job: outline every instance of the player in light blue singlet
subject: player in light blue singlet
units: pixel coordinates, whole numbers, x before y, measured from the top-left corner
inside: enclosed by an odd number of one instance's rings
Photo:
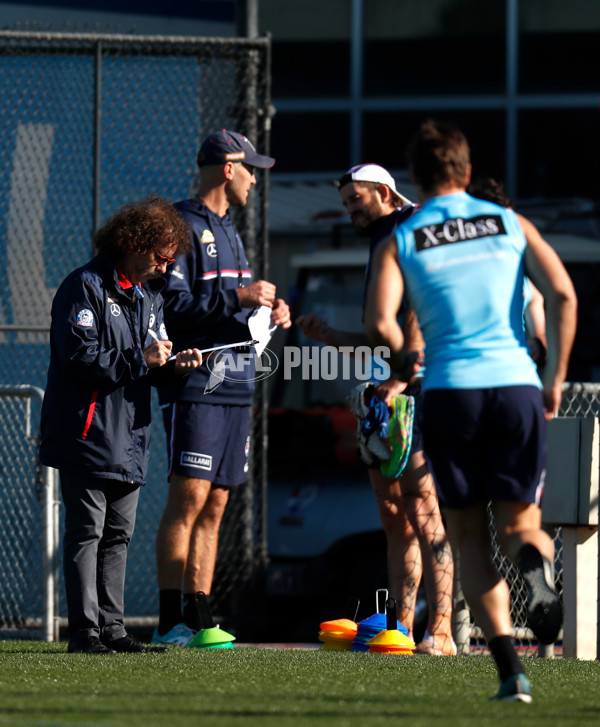
[[[430,199],[396,230],[400,263],[409,298],[416,313],[427,344],[427,374],[424,390],[438,388],[479,388],[493,386],[522,385],[541,386],[534,364],[528,352],[523,325],[523,251],[527,244],[514,212],[461,192]],[[472,275],[474,265],[478,275]]]
[[[528,623],[540,643],[554,643],[562,624],[562,605],[552,580],[553,541],[541,527],[540,501],[545,467],[545,420],[557,413],[576,327],[576,295],[561,260],[529,221],[503,207],[471,197],[466,192],[471,173],[468,142],[459,130],[430,120],[422,125],[409,148],[410,168],[422,205],[374,254],[365,312],[365,329],[372,345],[389,345],[391,369],[408,379],[417,367],[416,354],[403,349],[404,338],[395,318],[406,289],[425,338],[427,362],[423,416],[424,449],[433,470],[454,550],[459,555],[462,587],[473,615],[485,634],[502,683],[494,700],[531,702],[530,684],[512,643],[509,588],[493,562],[487,515],[487,502],[492,499],[501,550],[520,568],[528,593]],[[526,348],[523,320],[523,275],[529,276],[546,300],[548,355],[540,379]]]
[[[523,295],[524,323],[529,351],[531,356],[538,367],[542,366],[546,359],[546,346],[545,317],[543,296],[531,283],[529,279],[525,277]],[[471,182],[467,191],[474,197],[492,202],[509,209],[514,209],[512,201],[505,191],[503,184],[490,177],[479,177]],[[524,217],[522,222],[527,223]]]

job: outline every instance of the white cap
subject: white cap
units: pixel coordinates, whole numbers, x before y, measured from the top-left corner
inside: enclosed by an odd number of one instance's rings
[[[339,180],[335,182],[336,186],[340,188],[351,182],[370,182],[378,184],[385,184],[399,197],[403,206],[412,204],[412,202],[397,190],[394,179],[386,169],[376,164],[362,164],[350,168]]]

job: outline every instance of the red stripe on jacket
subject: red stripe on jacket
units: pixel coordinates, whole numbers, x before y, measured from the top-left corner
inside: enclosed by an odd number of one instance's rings
[[[92,394],[90,405],[88,409],[88,412],[82,436],[83,439],[86,439],[92,420],[97,400],[98,395],[98,391],[94,391]]]

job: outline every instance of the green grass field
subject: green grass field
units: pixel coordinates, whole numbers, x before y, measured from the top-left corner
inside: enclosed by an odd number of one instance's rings
[[[92,656],[66,653],[66,645],[26,641],[0,641],[0,725],[58,727],[64,725],[92,725],[96,727],[153,727],[258,725],[262,727],[296,725],[381,725],[399,724],[415,726],[495,725],[561,727],[565,725],[588,725],[600,722],[600,662],[526,658],[526,667],[533,686],[533,704],[488,702],[497,687],[495,667],[489,656],[434,657],[400,656],[311,650],[240,647],[229,650],[199,650],[173,648],[166,654]]]

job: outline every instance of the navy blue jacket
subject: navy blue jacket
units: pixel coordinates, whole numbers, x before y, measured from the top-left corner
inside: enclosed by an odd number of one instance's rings
[[[371,224],[369,231],[370,242],[369,257],[366,270],[363,297],[363,316],[366,303],[366,296],[370,275],[371,262],[375,249],[379,243],[389,239],[397,225],[410,217],[417,208],[417,205],[412,204],[402,207],[398,207],[391,214],[380,217]],[[401,320],[404,317],[408,304],[405,293],[402,300],[400,310]]]
[[[43,464],[74,473],[144,485],[148,465],[151,410],[151,384],[169,382],[176,385],[180,379],[173,371],[173,364],[148,370],[143,352],[155,339],[147,333],[150,327],[162,340],[168,338],[163,321],[162,277],[144,284],[142,299],[135,295],[134,288],[123,290],[119,284],[114,262],[99,255],[84,266],[70,273],[58,289],[53,302],[50,335],[51,355],[41,417],[41,436],[40,457]]]
[[[163,292],[165,303],[165,320],[175,352],[193,347],[202,349],[223,344],[249,340],[251,338],[247,324],[251,309],[241,307],[235,290],[251,282],[251,274],[242,241],[228,213],[222,218],[211,211],[199,200],[189,199],[175,204],[191,229],[193,241],[191,254],[179,256],[166,276],[167,284]],[[254,388],[255,357],[242,349],[227,349],[226,356],[227,369],[222,383],[211,393],[205,392],[216,356],[205,357],[206,363],[192,372],[183,387],[176,389],[158,390],[161,403],[183,400],[214,404],[239,405],[251,405]]]

